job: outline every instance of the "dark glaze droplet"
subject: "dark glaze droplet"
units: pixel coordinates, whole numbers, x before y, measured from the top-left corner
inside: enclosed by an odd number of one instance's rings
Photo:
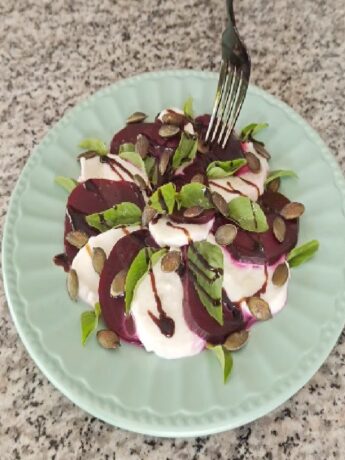
[[[241,196],[247,196],[241,192],[241,191],[234,188],[229,181],[226,183],[227,187],[210,180],[209,183],[210,184],[217,188],[221,189],[230,193],[232,193]]]
[[[58,255],[54,256],[53,261],[57,266],[61,266],[64,270],[66,272],[70,271],[69,270],[70,265],[66,254],[64,253],[60,253],[62,254],[56,254]]]
[[[254,183],[240,176],[237,176],[240,180],[248,185],[252,186],[256,190],[258,198],[260,195],[260,191],[258,186]]]
[[[107,156],[102,156],[101,158],[100,156],[100,161],[104,163],[107,163],[110,167],[121,179],[122,180],[126,180],[126,177],[122,174],[124,173],[131,179],[133,180],[134,176],[127,168],[115,159]],[[118,171],[121,170],[122,172]]]
[[[173,228],[180,230],[185,234],[187,238],[189,243],[193,242],[192,241],[191,237],[188,231],[188,230],[183,227],[170,223],[172,222],[167,222],[166,225]]]
[[[149,274],[151,283],[152,291],[153,291],[159,316],[154,315],[150,310],[148,313],[151,318],[158,327],[163,335],[169,338],[173,336],[175,331],[175,323],[173,319],[167,315],[162,306],[161,300],[158,293],[154,274],[152,268],[149,268]]]

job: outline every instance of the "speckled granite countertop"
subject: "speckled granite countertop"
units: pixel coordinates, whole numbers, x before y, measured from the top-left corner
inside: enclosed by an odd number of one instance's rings
[[[217,70],[219,65],[219,41],[224,15],[224,0],[105,0],[101,1],[87,0],[0,0],[0,140],[0,218],[3,225],[10,194],[30,152],[49,129],[65,112],[92,92],[115,81],[144,71],[172,68],[193,68]],[[187,440],[159,439],[142,436],[111,427],[86,414],[61,395],[40,372],[29,357],[15,331],[1,285],[0,346],[0,459],[7,459],[181,459],[318,459],[344,458],[345,444],[345,365],[345,337],[344,332],[327,361],[306,386],[292,399],[269,415],[247,426],[218,435]],[[285,101],[305,117],[332,149],[340,163],[345,168],[344,108],[345,104],[345,8],[343,0],[303,0],[242,0],[236,2],[238,23],[252,56],[252,81]]]

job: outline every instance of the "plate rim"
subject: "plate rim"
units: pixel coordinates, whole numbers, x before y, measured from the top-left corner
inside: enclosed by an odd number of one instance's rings
[[[345,323],[345,292],[334,299],[338,307],[332,321],[333,329],[326,345],[312,354],[317,356],[311,360],[308,369],[303,371],[298,377],[294,376],[293,381],[281,391],[265,400],[263,404],[251,408],[233,422],[223,417],[207,422],[208,426],[199,427],[197,419],[203,418],[200,414],[179,418],[192,418],[196,420],[186,426],[183,422],[179,424],[173,423],[168,424],[162,423],[162,419],[173,419],[180,416],[175,415],[163,416],[147,413],[147,418],[152,424],[143,423],[138,415],[131,410],[120,407],[114,417],[114,412],[107,417],[107,404],[99,397],[92,394],[86,386],[81,391],[80,386],[83,382],[77,381],[77,385],[70,382],[71,378],[65,374],[63,368],[53,371],[47,364],[46,359],[49,354],[40,348],[37,340],[34,336],[35,332],[30,326],[30,322],[22,323],[17,315],[16,310],[22,301],[16,290],[16,277],[15,272],[10,263],[11,224],[16,221],[17,212],[15,205],[21,196],[22,190],[30,176],[30,172],[39,158],[45,145],[53,140],[64,126],[68,124],[70,119],[98,99],[124,85],[130,85],[146,79],[158,79],[170,77],[213,79],[216,85],[218,74],[214,72],[183,69],[142,73],[116,82],[89,95],[72,108],[66,111],[62,118],[49,130],[38,145],[34,148],[21,172],[11,196],[3,229],[2,258],[4,289],[10,312],[18,333],[28,353],[40,370],[54,386],[70,400],[86,412],[114,426],[142,434],[165,437],[186,437],[207,435],[235,428],[264,416],[285,402],[307,383],[321,366],[335,345]],[[341,206],[342,212],[345,216],[345,182],[343,174],[334,156],[316,131],[293,109],[284,102],[255,85],[250,85],[250,92],[259,95],[272,105],[279,107],[292,119],[303,128],[306,134],[319,146],[322,156],[326,158],[332,170],[334,181],[342,197]],[[90,412],[90,397],[93,402],[97,399],[98,407],[93,404],[94,411]],[[133,412],[134,416],[130,419],[126,416],[126,412]]]

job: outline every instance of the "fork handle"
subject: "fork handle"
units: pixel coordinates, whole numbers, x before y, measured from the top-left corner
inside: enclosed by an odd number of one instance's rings
[[[230,60],[231,58],[236,59],[234,55],[235,44],[239,41],[236,25],[233,7],[233,0],[226,0],[226,6],[228,19],[227,24],[222,36],[222,58],[225,60]]]
[[[233,0],[226,0],[226,6],[228,18],[228,20],[232,23],[234,27],[236,27],[236,23],[234,14],[233,5]]]

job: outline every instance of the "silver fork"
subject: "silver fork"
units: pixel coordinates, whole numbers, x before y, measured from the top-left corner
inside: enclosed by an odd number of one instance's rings
[[[216,142],[224,148],[227,143],[239,115],[247,90],[250,76],[251,62],[246,48],[239,36],[236,25],[233,8],[233,0],[226,0],[228,23],[226,28],[222,36],[222,61],[214,105],[205,140],[211,142]]]

